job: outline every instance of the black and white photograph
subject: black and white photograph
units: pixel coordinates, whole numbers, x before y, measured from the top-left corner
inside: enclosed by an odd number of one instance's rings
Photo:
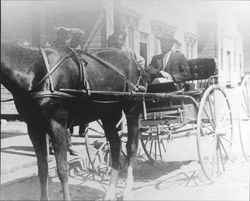
[[[1,151],[0,200],[31,201],[35,200],[96,201],[172,200],[223,201],[248,201],[250,197],[250,1],[229,0],[63,0],[1,0]]]

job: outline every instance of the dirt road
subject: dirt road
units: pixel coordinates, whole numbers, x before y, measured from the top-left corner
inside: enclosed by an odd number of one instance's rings
[[[212,184],[205,180],[196,163],[191,160],[184,160],[164,162],[153,164],[147,160],[139,160],[136,166],[135,173],[135,186],[133,191],[135,200],[249,200],[249,180],[250,182],[249,164],[240,156],[234,156],[232,160],[228,165],[226,173],[218,179]],[[105,190],[107,187],[107,181],[99,179],[101,178],[92,172],[92,171],[85,157],[80,160],[71,161],[70,166],[70,189],[72,200],[101,200],[105,194]],[[32,177],[25,180],[5,186],[1,187],[1,200],[39,200],[40,192],[38,177]],[[49,189],[49,195],[52,200],[62,200],[61,186],[54,170],[50,172]],[[124,188],[124,178],[122,173],[118,185],[118,191],[117,196],[119,201],[121,199],[121,195]]]

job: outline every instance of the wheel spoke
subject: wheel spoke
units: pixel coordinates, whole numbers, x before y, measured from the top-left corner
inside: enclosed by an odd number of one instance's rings
[[[243,92],[244,103],[247,105],[249,103],[249,99],[248,94],[249,96],[247,89],[245,94],[245,90],[242,90]],[[248,109],[248,108],[247,107],[247,109]],[[249,112],[249,111],[248,110],[248,112]]]
[[[217,136],[216,139],[216,157],[217,171],[217,175],[219,175],[220,166],[219,163],[219,152],[218,154],[219,144]]]
[[[201,122],[202,126],[206,128],[212,132],[213,134],[214,132],[214,130],[212,129],[207,125]]]
[[[214,130],[215,128],[215,124],[214,123],[209,116],[206,110],[205,109],[204,107],[203,109],[207,117],[213,128]]]
[[[154,143],[155,147],[155,160],[157,160],[157,143],[155,139]]]
[[[166,153],[166,149],[164,144],[162,139],[161,142],[159,143],[161,143],[165,153]]]
[[[214,120],[215,120],[215,108],[214,106],[214,110],[211,108],[213,108],[211,104],[212,101],[210,96],[208,96],[208,102],[211,114],[212,120],[213,124],[215,128],[215,123],[216,121],[213,121]],[[215,101],[214,104],[215,105]]]
[[[145,147],[146,147],[148,142],[149,142],[149,138],[148,137],[145,143]]]
[[[229,156],[227,152],[225,147],[220,139],[219,138],[219,143],[220,143],[223,150],[226,155],[226,158],[229,159]],[[231,142],[230,145],[232,144]]]
[[[216,141],[215,138],[212,140],[215,141],[214,143],[213,141],[213,147],[212,147],[210,155],[208,155],[208,163],[207,165],[209,168],[210,164],[209,163],[211,163],[211,167],[212,165],[210,172],[211,170],[211,174],[213,177],[213,173],[215,168],[215,160],[216,148]],[[209,158],[211,158],[211,161],[209,161]]]
[[[197,138],[199,157],[202,163],[202,169],[207,178],[212,181],[213,177],[217,177],[225,171],[227,159],[229,157],[232,141],[232,116],[229,103],[225,93],[221,87],[217,85],[211,86],[204,92],[200,102],[197,121]],[[229,137],[225,136],[228,135]],[[206,136],[203,138],[201,137]],[[204,148],[201,147],[204,146]]]
[[[241,103],[241,108],[243,109],[244,113],[244,114],[248,115],[249,114],[247,110],[248,110],[246,106],[246,105]]]
[[[220,138],[227,142],[231,145],[232,145],[232,142],[224,137],[222,135]],[[222,142],[221,141],[221,143],[222,143]]]
[[[89,127],[88,129],[95,132],[96,133],[101,134],[104,138],[104,133],[97,130],[93,128]]]
[[[150,149],[150,153],[149,153],[151,156],[153,144],[153,140],[151,139]]]
[[[160,143],[159,138],[158,136],[157,143],[158,141],[158,147],[161,160],[163,157],[162,156]]]
[[[218,150],[219,148],[219,153],[222,165],[223,171],[225,171],[225,167],[223,159],[222,152],[220,148],[220,145],[219,147]],[[226,158],[225,161],[226,163]]]

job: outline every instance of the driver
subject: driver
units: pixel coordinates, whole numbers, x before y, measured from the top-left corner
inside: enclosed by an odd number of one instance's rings
[[[147,68],[146,71],[150,76],[151,80],[151,84],[156,84],[160,83],[173,82],[178,83],[183,82],[191,78],[191,76],[188,65],[187,61],[184,55],[178,51],[175,51],[175,47],[179,45],[181,45],[180,44],[172,35],[167,32],[162,35],[159,39],[160,39],[162,53],[153,57],[150,64]]]

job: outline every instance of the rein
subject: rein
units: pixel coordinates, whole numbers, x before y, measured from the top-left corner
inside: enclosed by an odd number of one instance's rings
[[[35,85],[30,91],[31,92],[33,91],[41,84],[47,79],[49,78],[51,85],[50,89],[52,93],[54,90],[53,83],[50,76],[51,76],[54,71],[58,68],[63,61],[70,57],[71,57],[72,53],[73,52],[69,52],[66,56],[56,63],[54,67],[53,68],[49,70],[48,61],[46,54],[43,48],[40,48],[41,51],[43,56],[48,73],[44,76],[42,80],[41,80],[37,83]]]
[[[129,80],[123,75],[118,71],[115,68],[112,64],[108,64],[104,61],[101,59],[97,57],[92,55],[92,54],[87,53],[86,51],[82,51],[82,53],[89,57],[93,59],[104,66],[106,68],[110,70],[117,75],[118,75],[119,78],[127,84],[134,90],[136,91],[138,90],[137,86],[130,82],[130,80]]]

